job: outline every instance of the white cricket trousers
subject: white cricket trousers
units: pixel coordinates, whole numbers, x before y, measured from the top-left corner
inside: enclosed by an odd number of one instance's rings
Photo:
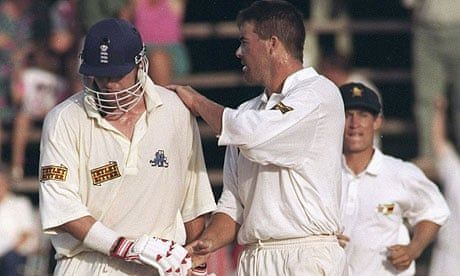
[[[318,275],[337,276],[347,275],[345,251],[340,246],[336,236],[317,235],[304,238],[298,238],[283,240],[276,240],[260,241],[257,243],[246,245],[240,256],[238,270],[238,276],[265,276],[269,275],[276,276],[314,276]]]
[[[106,256],[104,254],[96,252],[83,252],[71,258],[67,258],[59,259],[54,272],[54,276],[66,276],[73,275],[78,276],[83,275],[94,276],[92,275],[117,276],[135,275],[144,276],[157,276],[158,272],[154,268],[144,265],[134,263]]]

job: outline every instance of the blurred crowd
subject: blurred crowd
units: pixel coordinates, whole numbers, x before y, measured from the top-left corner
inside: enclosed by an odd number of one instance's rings
[[[0,126],[11,123],[11,173],[13,180],[20,181],[24,175],[25,153],[29,131],[33,125],[41,122],[47,112],[55,105],[70,95],[81,90],[81,81],[77,71],[79,63],[79,51],[85,33],[91,25],[103,18],[116,17],[132,21],[139,30],[144,40],[150,61],[149,72],[155,82],[164,85],[170,83],[173,77],[188,73],[191,69],[187,50],[182,42],[182,25],[186,2],[182,0],[118,0],[114,1],[66,0],[45,1],[19,0],[1,0],[0,9]],[[154,28],[161,19],[162,28]],[[0,142],[4,132],[0,128]]]
[[[81,79],[78,73],[79,53],[85,33],[93,24],[103,18],[116,17],[131,21],[138,29],[145,43],[150,64],[149,74],[154,82],[161,85],[169,84],[174,78],[191,72],[191,61],[182,37],[182,29],[187,0],[56,0],[52,1],[16,0],[1,0],[0,5],[0,163],[6,162],[1,146],[5,138],[4,126],[10,127],[11,159],[8,168],[0,165],[0,236],[11,238],[0,241],[0,275],[18,275],[9,265],[24,268],[26,254],[39,251],[41,245],[38,222],[32,206],[27,199],[17,196],[8,188],[11,183],[17,183],[23,179],[26,160],[26,147],[33,124],[40,124],[48,111],[62,100],[82,89]],[[401,2],[413,11],[413,46],[415,113],[418,133],[419,155],[416,161],[430,177],[440,185],[446,196],[452,215],[449,225],[441,230],[439,241],[435,246],[433,276],[448,266],[444,263],[447,257],[460,264],[458,249],[453,248],[459,242],[449,242],[446,235],[459,239],[460,210],[458,206],[460,161],[458,155],[460,144],[460,23],[459,2],[451,0],[432,1],[405,0]],[[341,32],[336,38],[336,50],[331,52],[321,52],[318,48],[317,37],[311,34],[307,37],[305,65],[312,65],[338,85],[350,82],[362,82],[380,94],[384,93],[369,77],[355,72],[353,67],[351,38],[349,33]],[[319,1],[311,0],[311,20],[318,22],[332,19],[349,20],[340,1]],[[219,250],[210,263],[211,270],[222,276],[235,269],[239,247]],[[376,135],[375,145],[380,148],[382,143],[380,135]],[[19,221],[16,212],[24,214]],[[444,271],[444,275],[454,275]]]

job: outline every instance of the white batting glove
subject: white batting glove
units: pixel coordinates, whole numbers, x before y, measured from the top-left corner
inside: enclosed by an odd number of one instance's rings
[[[186,275],[189,268],[191,268],[191,259],[186,249],[173,241],[156,238],[143,235],[142,237],[134,241],[128,240],[124,238],[120,238],[115,247],[111,252],[111,256],[119,258],[127,261],[131,261],[151,266],[157,269],[161,275],[176,276]]]

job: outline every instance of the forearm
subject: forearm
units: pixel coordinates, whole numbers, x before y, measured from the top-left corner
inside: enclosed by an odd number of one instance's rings
[[[89,216],[85,216],[85,217],[80,218],[66,223],[58,227],[57,229],[61,231],[66,232],[70,234],[75,238],[81,241],[83,241],[90,229],[96,221],[93,217]]]
[[[224,107],[219,104],[212,101],[201,95],[200,95],[195,103],[196,105],[195,109],[203,119],[211,128],[215,134],[220,134],[222,130],[222,119],[223,115]]]
[[[199,238],[205,228],[206,219],[207,215],[202,215],[186,223],[185,222],[186,236],[187,236],[186,240],[186,244],[187,244]]]
[[[234,221],[231,217],[223,213],[216,213],[212,218],[208,226],[202,235],[200,239],[207,242],[210,246],[210,251],[213,252],[231,243],[235,239],[239,229],[240,225]]]
[[[110,255],[113,248],[121,235],[110,229],[90,216],[86,216],[66,223],[57,228],[58,230],[66,232],[70,234],[77,239],[83,242],[84,245],[94,250],[105,254]]]
[[[416,256],[414,257],[418,258],[426,247],[434,240],[441,226],[430,221],[420,221],[415,227],[414,234],[412,239],[409,245],[414,251]]]

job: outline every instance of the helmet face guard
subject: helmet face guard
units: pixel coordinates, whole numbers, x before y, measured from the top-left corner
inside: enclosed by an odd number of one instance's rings
[[[121,115],[132,109],[142,98],[145,90],[145,84],[147,80],[148,72],[148,60],[145,55],[145,51],[143,51],[136,60],[136,64],[141,64],[140,68],[138,68],[137,76],[135,84],[125,89],[117,91],[104,91],[99,89],[96,84],[94,78],[96,77],[88,76],[83,76],[84,93],[86,94],[88,103],[97,110],[104,116],[109,115]]]

